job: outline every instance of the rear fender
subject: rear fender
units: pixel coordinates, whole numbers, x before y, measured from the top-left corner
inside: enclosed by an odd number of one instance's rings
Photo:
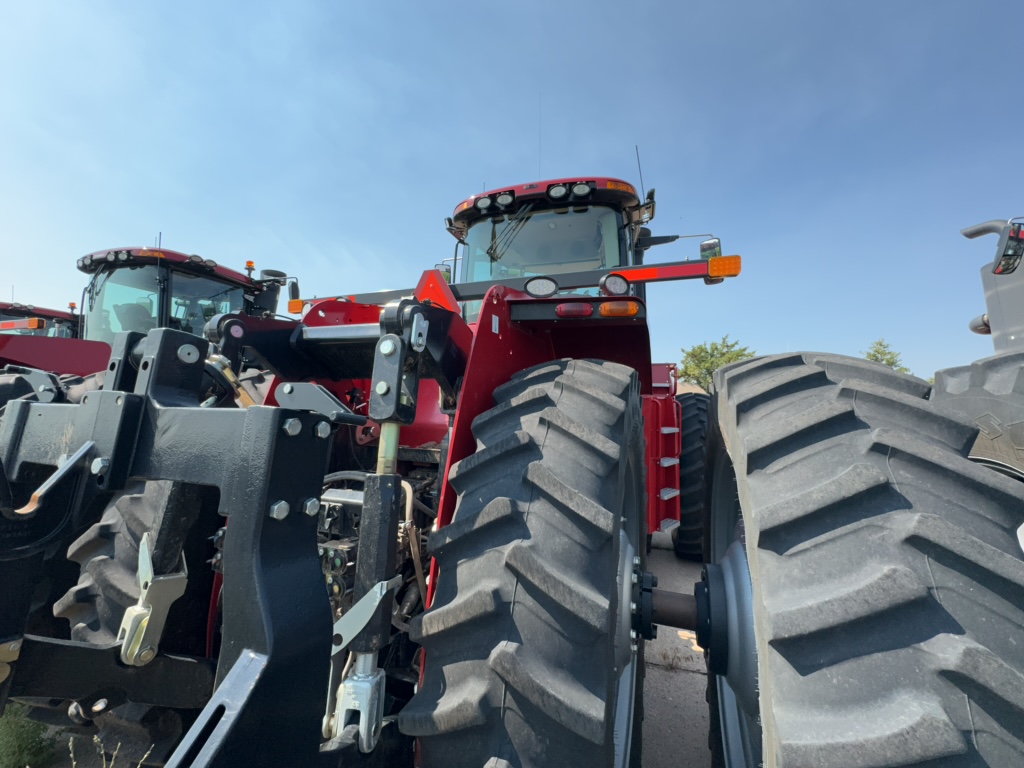
[[[103,342],[54,337],[40,337],[0,334],[0,369],[4,365],[11,364],[61,374],[71,374],[83,376],[105,370],[111,355],[111,347]]]

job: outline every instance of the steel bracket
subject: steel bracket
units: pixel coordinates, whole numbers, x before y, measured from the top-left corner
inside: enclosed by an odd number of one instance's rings
[[[187,585],[187,567],[182,553],[179,572],[158,576],[154,575],[151,553],[151,533],[145,532],[140,540],[138,576],[141,592],[137,605],[129,607],[126,611],[121,624],[118,637],[122,641],[121,658],[124,663],[133,666],[144,666],[155,658],[170,607],[184,592]]]

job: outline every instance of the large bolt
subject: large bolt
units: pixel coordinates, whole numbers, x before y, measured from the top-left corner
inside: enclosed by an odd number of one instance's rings
[[[389,356],[393,354],[396,350],[396,346],[392,339],[384,339],[380,345],[380,349],[381,353],[385,356]]]
[[[375,387],[375,392],[379,395],[384,396],[390,391],[390,387],[388,383],[384,381],[379,381]]]
[[[319,422],[315,428],[315,433],[318,438],[325,439],[331,434],[331,430],[330,425],[326,422]]]
[[[19,640],[8,643],[7,650],[11,652],[16,652],[20,650],[22,644],[23,643]]]
[[[316,516],[320,509],[320,501],[315,498],[308,498],[303,505],[303,510],[307,516]]]
[[[101,457],[94,460],[91,465],[91,472],[95,475],[102,475],[110,468],[110,459],[103,457]]]
[[[92,713],[97,714],[101,713],[107,708],[109,703],[106,698],[99,698],[91,707]]]
[[[286,518],[290,511],[289,505],[286,501],[280,500],[273,503],[270,508],[269,513],[270,517],[276,520],[282,520]]]
[[[191,364],[196,362],[199,358],[199,352],[197,346],[190,344],[183,344],[177,351],[177,356],[184,364]]]
[[[288,436],[293,437],[297,436],[301,432],[302,426],[301,421],[296,418],[289,418],[284,421],[283,426],[283,430]]]
[[[282,390],[285,394],[291,394],[294,390],[293,384],[287,383],[283,385]]]
[[[139,651],[138,657],[138,661],[143,664],[147,664],[155,658],[157,652],[152,647],[148,646]]]

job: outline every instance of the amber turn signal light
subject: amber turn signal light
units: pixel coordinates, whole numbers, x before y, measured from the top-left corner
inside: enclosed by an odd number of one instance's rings
[[[603,317],[629,317],[636,316],[640,310],[640,306],[638,302],[634,301],[608,301],[600,303],[599,314]]]
[[[732,256],[727,256],[713,257],[708,260],[708,277],[731,277],[739,275],[741,271],[741,256],[736,255]]]

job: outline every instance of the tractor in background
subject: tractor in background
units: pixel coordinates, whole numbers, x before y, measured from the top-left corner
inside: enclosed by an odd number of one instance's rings
[[[106,368],[113,340],[117,333],[129,331],[144,333],[156,327],[171,327],[197,333],[211,316],[226,312],[240,312],[252,316],[274,317],[281,288],[289,283],[291,296],[298,297],[297,281],[276,270],[263,270],[257,280],[252,277],[253,263],[248,261],[247,275],[219,265],[215,261],[166,249],[126,248],[93,252],[77,260],[77,268],[90,277],[83,294],[80,315],[73,304],[69,313],[15,305],[0,305],[0,366],[14,366],[7,377],[0,376],[0,407],[11,397],[24,396],[23,379],[10,379],[20,369],[39,370],[64,379],[58,385],[64,396],[79,397],[83,387],[96,383],[82,380]]]
[[[76,305],[73,301],[69,306],[69,311],[55,310],[28,305],[17,302],[0,302],[0,334],[11,335],[47,336],[65,338],[73,338],[78,335],[80,319],[76,313]]]

